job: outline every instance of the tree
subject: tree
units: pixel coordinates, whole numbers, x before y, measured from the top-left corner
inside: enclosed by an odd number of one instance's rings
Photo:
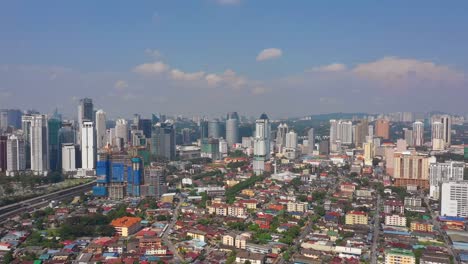
[[[8,264],[12,262],[14,259],[13,255],[11,251],[9,251],[4,255],[3,262],[4,264]]]
[[[247,260],[243,263],[246,264],[251,264],[251,261],[249,260]]]

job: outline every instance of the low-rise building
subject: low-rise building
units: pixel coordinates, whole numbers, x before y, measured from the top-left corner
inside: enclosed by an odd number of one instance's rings
[[[115,229],[117,234],[123,237],[127,237],[137,232],[140,228],[140,226],[141,218],[137,217],[129,217],[125,217],[119,218],[112,221],[111,224]]]
[[[432,224],[428,222],[424,222],[413,221],[410,225],[410,230],[413,232],[433,232],[433,224]]]
[[[348,213],[347,213],[345,217],[345,224],[350,225],[358,225],[356,224],[367,225],[368,223],[368,217],[366,213],[361,211],[352,211]]]
[[[406,227],[407,221],[406,217],[401,215],[393,214],[395,215],[386,215],[385,218],[385,225],[394,226]]]
[[[416,263],[416,259],[414,253],[410,250],[409,250],[393,248],[385,251],[385,264],[414,264]]]

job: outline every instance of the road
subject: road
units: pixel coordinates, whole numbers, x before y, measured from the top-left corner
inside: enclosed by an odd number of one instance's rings
[[[437,221],[437,216],[432,209],[430,205],[428,197],[422,194],[420,194],[420,196],[424,201],[430,213],[433,226],[435,227],[435,229],[439,231],[443,238],[448,252],[453,258],[454,263],[457,264],[459,263],[454,252],[454,250],[453,246],[450,241],[448,236],[445,231],[441,229],[439,221]]]
[[[33,198],[10,205],[6,206],[0,208],[0,223],[4,222],[15,216],[19,215],[25,212],[30,212],[36,209],[44,207],[48,204],[53,200],[59,201],[67,199],[71,197],[79,195],[92,189],[95,184],[94,180],[93,182],[86,183],[81,185],[66,189]]]
[[[172,217],[171,221],[165,231],[162,237],[162,239],[164,243],[174,255],[173,255],[176,260],[176,263],[180,263],[184,261],[184,259],[179,253],[172,242],[168,237],[169,232],[172,231],[178,218],[179,210],[180,207],[182,203],[179,196],[179,201],[175,209],[174,210],[174,214]]]
[[[373,221],[374,221],[373,230],[373,240],[371,250],[371,264],[377,264],[378,254],[379,235],[380,229],[380,215],[381,203],[381,199],[380,192],[377,197],[376,209]]]

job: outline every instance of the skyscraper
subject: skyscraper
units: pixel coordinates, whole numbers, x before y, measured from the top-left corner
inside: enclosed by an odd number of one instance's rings
[[[407,151],[409,152],[395,153],[394,156],[394,172],[395,186],[403,187],[410,186],[416,186],[425,189],[429,188],[429,159],[427,155]]]
[[[25,150],[24,139],[15,135],[9,135],[7,142],[7,174],[12,175],[19,171],[24,171],[26,168]]]
[[[95,168],[96,156],[95,133],[93,121],[83,121],[81,128],[81,155],[82,169],[87,170],[92,170]]]
[[[31,122],[31,133],[30,137],[31,147],[31,170],[37,175],[45,175],[49,170],[49,156],[48,133],[48,123],[47,116],[39,114],[40,115],[33,115]]]
[[[254,140],[254,150],[253,169],[255,174],[259,175],[263,173],[265,169],[265,161],[270,158],[270,144],[271,126],[267,115],[264,112],[257,121],[256,119],[256,126]]]
[[[451,143],[451,125],[452,123],[451,116],[447,115],[443,115],[440,119],[441,119],[441,123],[443,124],[443,138],[446,147],[450,147]]]
[[[208,122],[205,120],[201,120],[199,124],[199,129],[200,139],[202,140],[208,138]]]
[[[364,119],[359,122],[359,123],[355,125],[354,138],[354,143],[356,146],[357,147],[361,147],[364,142],[366,142],[366,138],[369,134],[369,129],[368,120],[366,119]]]
[[[439,163],[430,163],[430,197],[438,200],[440,197],[440,188],[441,184],[445,182],[458,181],[462,181],[464,176],[464,169],[465,165],[464,162],[450,161],[449,162]]]
[[[8,137],[6,136],[0,135],[0,171],[4,172],[7,168],[7,143]]]
[[[9,125],[8,122],[8,111],[7,109],[3,109],[1,110],[0,111],[0,132],[5,131],[6,131]]]
[[[276,146],[278,149],[278,151],[281,151],[282,148],[285,147],[286,141],[286,134],[288,133],[289,129],[287,124],[286,123],[282,123],[277,127],[276,136],[276,141],[275,139]]]
[[[228,144],[228,147],[231,149],[234,144],[239,143],[239,118],[237,112],[230,112],[232,113],[228,113],[226,121],[226,140]]]
[[[292,130],[286,134],[286,148],[296,149],[297,147],[298,142],[297,133]]]
[[[433,150],[443,150],[445,146],[444,135],[444,126],[441,122],[437,121],[436,121],[432,123],[432,132],[431,130],[432,146]]]
[[[71,172],[76,171],[78,167],[77,160],[77,156],[79,152],[79,151],[76,144],[71,143],[66,143],[62,145],[62,156],[61,160],[62,162],[61,167],[62,165],[62,171],[66,173],[67,172]]]
[[[153,126],[151,145],[151,152],[154,157],[158,159],[163,158],[169,160],[174,160],[176,154],[175,131],[175,125],[171,122],[167,121],[163,123],[160,122]]]
[[[78,122],[79,134],[78,139],[80,144],[81,142],[81,131],[82,123],[85,121],[93,121],[94,109],[92,99],[88,98],[82,98],[84,99],[80,99],[78,107]]]
[[[59,131],[61,127],[61,120],[53,118],[48,119],[48,134],[49,152],[49,156],[50,162],[49,166],[52,171],[60,171],[59,156],[60,152],[59,147],[60,149],[59,140]]]
[[[25,163],[26,169],[30,169],[31,167],[31,126],[33,118],[33,116],[29,114],[22,116],[22,123],[23,137],[25,148]]]
[[[460,181],[458,182],[452,182],[442,183],[441,192],[441,210],[440,215],[443,216],[468,217],[468,181]]]
[[[380,137],[385,140],[389,139],[389,129],[390,131],[389,121],[385,119],[378,119],[375,123],[375,135],[378,137]]]
[[[347,144],[351,144],[353,143],[352,136],[352,122],[350,121],[343,120],[339,120],[337,126],[337,140],[340,140],[341,143],[346,145]]]
[[[96,145],[97,149],[100,149],[106,145],[106,113],[101,109],[96,112]]]
[[[336,152],[337,150],[338,131],[338,122],[335,120],[333,119],[329,121],[330,123],[330,134],[329,134],[330,150],[332,152]]]
[[[315,141],[314,128],[310,128],[308,131],[308,154],[312,154],[314,150]]]
[[[417,121],[413,123],[413,134],[414,146],[423,146],[424,142],[424,123],[420,121]]]
[[[219,121],[218,119],[214,119],[214,120],[209,121],[208,126],[208,137],[215,138],[219,138],[221,137],[220,130],[221,130]]]
[[[181,130],[182,138],[182,145],[190,145],[191,143],[191,134],[190,132],[192,131],[188,128],[184,128]]]
[[[124,119],[118,119],[116,120],[115,131],[115,136],[118,142],[120,140],[118,139],[123,139],[124,146],[128,141],[128,122]]]
[[[404,128],[403,130],[404,134],[404,138],[408,146],[408,147],[412,147],[414,146],[413,131],[410,129]]]

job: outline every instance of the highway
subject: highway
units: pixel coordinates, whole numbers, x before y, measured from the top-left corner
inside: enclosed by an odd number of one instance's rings
[[[54,200],[58,201],[66,199],[75,196],[79,195],[92,189],[95,184],[95,180],[91,182],[87,183],[66,189],[65,189],[48,194],[40,196],[9,205],[0,208],[0,224],[6,221],[12,217],[19,215],[25,212],[30,212],[35,210],[33,209],[41,208],[45,206]]]

